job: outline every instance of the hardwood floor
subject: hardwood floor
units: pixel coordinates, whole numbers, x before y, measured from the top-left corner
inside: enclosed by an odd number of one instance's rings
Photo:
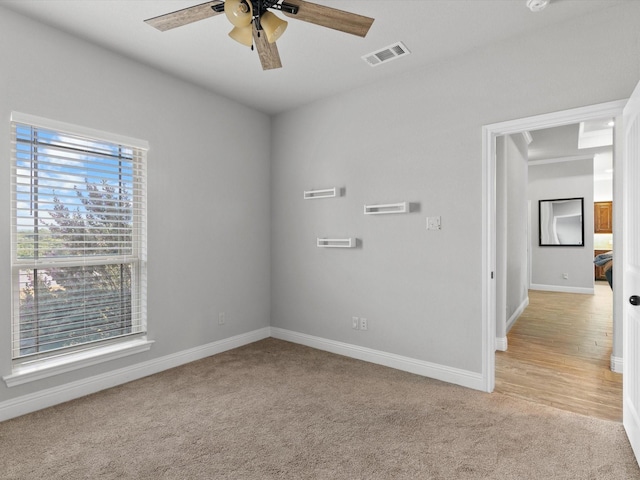
[[[610,358],[612,350],[612,292],[606,282],[597,282],[595,295],[574,294],[536,291],[529,291],[529,305],[507,335],[508,352],[496,352],[496,385],[494,391],[586,415],[622,422],[622,375],[610,371]]]

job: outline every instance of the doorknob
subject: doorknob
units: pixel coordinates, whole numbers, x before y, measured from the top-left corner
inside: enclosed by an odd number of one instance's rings
[[[636,306],[640,305],[640,296],[634,295],[632,295],[629,299],[630,304]]]

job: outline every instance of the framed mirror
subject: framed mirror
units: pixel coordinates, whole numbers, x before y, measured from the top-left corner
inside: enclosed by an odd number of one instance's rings
[[[539,200],[539,246],[584,246],[584,198],[566,198],[562,199]]]

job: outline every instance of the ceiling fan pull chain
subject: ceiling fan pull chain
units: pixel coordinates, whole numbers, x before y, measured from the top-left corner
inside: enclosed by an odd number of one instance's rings
[[[260,14],[258,9],[260,5],[256,5],[256,7],[254,10],[253,22],[258,33],[261,29],[260,18]]]

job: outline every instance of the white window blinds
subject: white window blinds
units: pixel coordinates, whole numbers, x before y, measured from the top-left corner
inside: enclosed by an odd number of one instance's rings
[[[55,354],[71,349],[145,332],[146,240],[146,175],[145,170],[146,148],[129,145],[107,139],[110,135],[54,122],[47,128],[47,121],[14,114],[12,118],[12,279],[13,291],[12,350],[14,359]]]

